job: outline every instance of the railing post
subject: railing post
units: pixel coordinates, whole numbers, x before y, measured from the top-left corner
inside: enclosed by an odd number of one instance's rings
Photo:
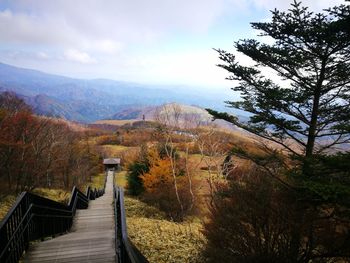
[[[115,224],[116,246],[116,254],[118,258],[118,262],[133,263],[148,263],[148,261],[142,254],[131,242],[128,237],[126,225],[125,211],[124,202],[124,196],[123,189],[119,187],[114,187],[114,194]]]
[[[0,258],[0,262],[1,262],[8,257],[9,252],[8,250],[4,251],[5,248],[8,242],[8,238],[7,227],[2,227],[4,228],[0,229],[0,237],[1,235],[0,244],[0,253],[4,252]]]
[[[26,229],[24,230],[25,232],[23,234],[23,241],[25,246],[24,249],[27,250],[29,245],[30,238],[29,233],[30,235],[30,226],[28,225]],[[26,198],[25,202],[21,204],[20,208],[22,217],[25,215],[29,207],[28,204],[28,198]],[[28,216],[24,218],[23,226],[24,225],[25,227],[28,223],[29,224],[29,220]],[[30,215],[29,216],[30,218]]]

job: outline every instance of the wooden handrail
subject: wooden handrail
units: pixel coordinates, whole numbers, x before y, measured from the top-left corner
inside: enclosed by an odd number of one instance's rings
[[[114,200],[115,222],[115,235],[116,245],[115,243],[116,250],[117,262],[128,263],[147,263],[148,261],[130,240],[128,236],[127,230],[125,210],[124,203],[124,192],[122,188],[114,186]]]
[[[0,263],[14,263],[18,262],[24,251],[28,250],[29,242],[31,241],[67,232],[71,227],[73,223],[73,219],[77,209],[86,209],[90,200],[97,198],[104,194],[104,188],[99,190],[88,187],[86,194],[82,193],[78,188],[74,186],[71,193],[70,199],[67,205],[27,192],[22,192],[8,213],[0,223]]]

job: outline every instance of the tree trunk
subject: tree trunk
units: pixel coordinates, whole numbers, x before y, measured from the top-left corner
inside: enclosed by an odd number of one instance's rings
[[[305,151],[305,159],[303,165],[303,171],[304,175],[309,175],[312,173],[311,168],[312,159],[314,150],[316,135],[318,122],[319,110],[320,99],[321,97],[322,86],[325,76],[326,59],[325,58],[322,62],[319,78],[317,81],[314,94],[312,111],[310,123],[308,134],[307,143]]]

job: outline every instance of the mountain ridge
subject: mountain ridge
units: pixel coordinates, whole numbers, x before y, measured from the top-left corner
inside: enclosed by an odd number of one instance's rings
[[[204,125],[205,126],[212,125],[229,130],[233,131],[242,130],[227,121],[221,120],[213,120],[212,116],[203,108],[197,106],[191,105],[186,105],[174,102],[156,106],[132,107],[121,110],[115,114],[112,118],[105,120],[100,120],[94,123],[97,124],[106,124],[119,126],[121,124],[117,124],[113,121],[122,121],[119,123],[124,124],[123,120],[124,121],[134,122],[143,121],[154,121],[159,122],[165,121],[172,125],[174,121],[179,127],[193,128]],[[178,120],[174,120],[175,115],[177,115]]]
[[[69,120],[89,123],[101,119],[105,119],[112,118],[115,114],[121,110],[131,107],[143,107],[160,105],[174,101],[184,104],[195,105],[202,107],[224,110],[223,101],[227,99],[223,94],[210,92],[198,92],[187,87],[174,86],[168,85],[169,86],[145,85],[131,82],[127,82],[104,79],[78,79],[46,73],[37,70],[15,67],[0,62],[0,92],[11,91],[25,97],[27,102],[40,114],[61,117]]]

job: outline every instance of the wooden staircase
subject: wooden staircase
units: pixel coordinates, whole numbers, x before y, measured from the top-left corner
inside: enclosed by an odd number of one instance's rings
[[[58,237],[31,245],[28,251],[24,256],[22,262],[50,262],[54,263],[63,262],[67,263],[74,262],[116,262],[114,210],[113,207],[113,172],[108,172],[105,194],[95,200],[90,200],[88,209],[77,210],[72,227],[69,233],[62,235]]]

